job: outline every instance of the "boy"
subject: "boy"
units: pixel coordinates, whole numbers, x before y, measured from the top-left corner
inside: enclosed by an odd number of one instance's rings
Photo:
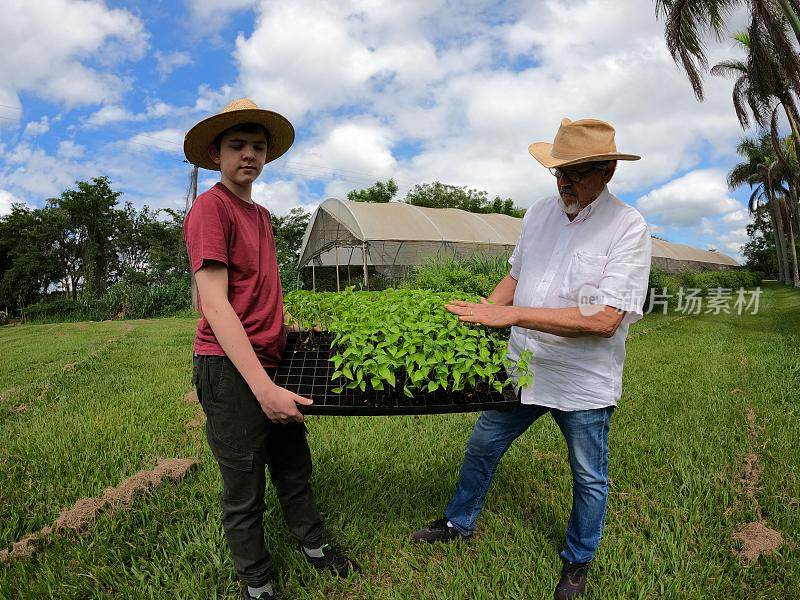
[[[343,577],[358,567],[323,542],[323,527],[309,483],[312,465],[303,417],[297,406],[312,402],[274,384],[267,372],[278,366],[285,345],[282,294],[269,211],[252,201],[252,185],[266,164],[284,154],[294,142],[294,129],[287,119],[275,112],[259,109],[250,99],[234,100],[219,113],[200,122],[186,134],[184,148],[187,159],[198,167],[221,171],[221,181],[196,199],[185,219],[184,231],[191,267],[195,277],[202,315],[194,342],[194,385],[207,418],[206,436],[223,478],[222,512],[224,530],[237,574],[242,582],[242,600],[277,599],[272,561],[264,545],[263,522],[266,465],[279,499],[288,528],[300,544],[305,557],[318,570],[328,569]]]

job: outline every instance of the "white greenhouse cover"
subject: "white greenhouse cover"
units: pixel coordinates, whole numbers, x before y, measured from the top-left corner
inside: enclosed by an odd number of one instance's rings
[[[367,247],[367,264],[371,266],[404,266],[421,264],[427,257],[441,253],[451,255],[468,256],[476,252],[487,254],[510,254],[516,244],[523,219],[501,214],[479,214],[451,208],[441,209],[419,207],[401,202],[377,203],[363,203],[331,198],[322,202],[313,214],[305,233],[300,251],[299,267],[312,263],[316,266],[363,265],[362,248]],[[668,242],[653,238],[653,258],[740,266],[733,258],[721,253]]]

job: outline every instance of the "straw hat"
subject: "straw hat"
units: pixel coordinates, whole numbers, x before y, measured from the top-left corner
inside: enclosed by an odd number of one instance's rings
[[[255,123],[263,126],[269,133],[266,162],[270,162],[280,157],[290,148],[294,140],[294,128],[288,120],[278,113],[260,108],[250,99],[244,98],[232,101],[217,114],[202,120],[191,128],[185,136],[184,147],[185,156],[190,163],[206,169],[220,171],[219,166],[212,161],[207,149],[223,131],[236,125],[247,123]]]
[[[615,144],[615,130],[611,125],[603,121],[594,119],[585,119],[574,121],[564,118],[552,144],[547,142],[535,142],[528,147],[529,153],[546,168],[561,167],[580,164],[590,162],[612,160],[639,160],[641,156],[618,153]]]

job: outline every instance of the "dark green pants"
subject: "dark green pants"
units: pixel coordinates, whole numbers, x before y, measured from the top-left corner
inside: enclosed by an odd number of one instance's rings
[[[322,523],[309,482],[312,471],[310,450],[306,438],[307,430],[302,423],[279,425],[268,420],[247,384],[227,357],[209,356],[195,356],[193,379],[201,405],[207,417],[206,437],[220,469],[223,485],[222,502],[223,526],[236,571],[241,580],[251,586],[261,586],[273,577],[272,559],[265,546],[263,528],[264,498],[266,482],[265,467],[268,468],[290,533],[306,547],[318,547],[322,541]]]

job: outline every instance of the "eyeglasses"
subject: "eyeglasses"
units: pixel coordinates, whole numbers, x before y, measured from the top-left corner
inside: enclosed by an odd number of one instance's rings
[[[584,169],[568,169],[550,168],[549,170],[551,174],[557,178],[561,178],[563,176],[567,177],[571,182],[576,182],[582,179],[595,170],[600,171],[605,170],[607,167],[606,163],[601,165],[592,165]]]

